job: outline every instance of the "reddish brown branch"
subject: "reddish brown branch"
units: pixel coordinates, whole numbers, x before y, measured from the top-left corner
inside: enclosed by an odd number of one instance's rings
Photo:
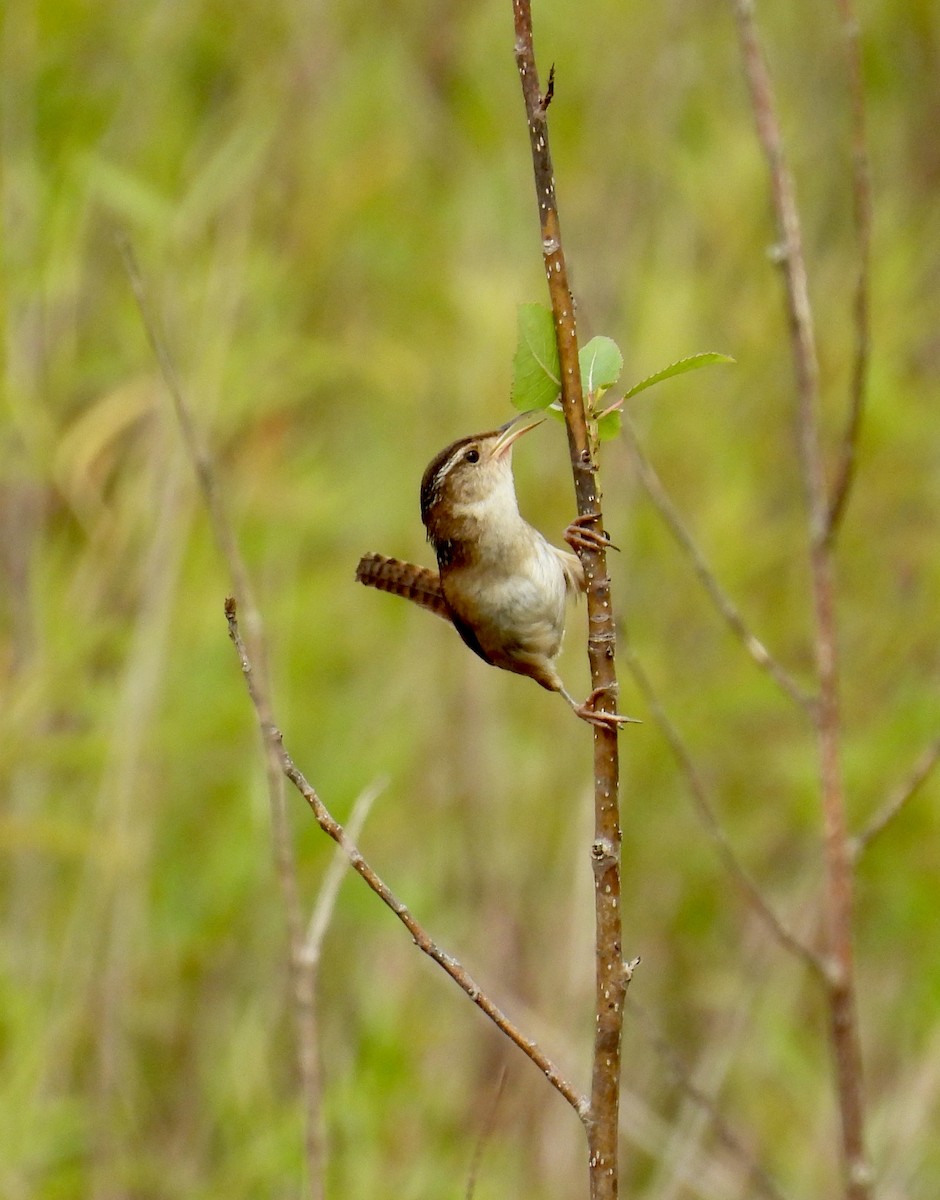
[[[230,636],[237,651],[241,668],[266,746],[279,763],[280,769],[306,800],[320,828],[340,846],[353,869],[408,930],[417,946],[440,966],[509,1039],[526,1054],[585,1122],[589,1119],[589,1103],[530,1038],[525,1037],[453,956],[443,951],[369,864],[353,841],[324,805],[315,790],[295,765],[283,743],[283,737],[261,702],[250,658],[238,627],[235,599],[229,598],[224,605]]]
[[[590,1180],[592,1200],[616,1200],[619,1180],[618,1133],[623,1007],[630,972],[623,960],[621,912],[621,836],[619,810],[619,764],[617,734],[610,729],[594,728],[595,827],[591,853],[595,880],[595,918],[596,924],[595,1029],[590,1114],[588,1126]],[[559,354],[562,405],[567,427],[569,450],[579,515],[595,515],[598,528],[603,528],[596,468],[588,435],[579,365],[576,320],[562,244],[546,118],[548,103],[554,93],[553,73],[544,97],[541,93],[533,46],[530,0],[513,0],[516,61],[521,83],[528,126],[543,254]],[[593,687],[601,690],[600,708],[616,713],[615,631],[605,550],[599,547],[579,551],[587,580],[588,654]]]
[[[842,1137],[846,1200],[869,1200],[870,1173],[865,1152],[861,1054],[856,1002],[852,936],[853,880],[845,813],[845,800],[841,768],[835,582],[829,535],[829,513],[819,438],[818,411],[818,370],[813,322],[800,223],[792,177],[787,164],[771,81],[756,29],[753,0],[733,0],[746,76],[758,135],[768,166],[771,200],[778,233],[797,392],[797,420],[801,469],[808,521],[818,696],[815,717],[819,762],[826,878],[827,997]]]

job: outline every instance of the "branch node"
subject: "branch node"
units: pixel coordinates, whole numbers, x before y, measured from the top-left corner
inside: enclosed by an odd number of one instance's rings
[[[600,837],[594,840],[591,849],[591,858],[596,872],[601,872],[617,864],[619,860],[619,854],[618,849],[612,841],[606,838]]]
[[[540,113],[544,116],[554,96],[554,87],[555,65],[553,62],[550,68],[547,86],[545,93],[539,97],[538,106]]]

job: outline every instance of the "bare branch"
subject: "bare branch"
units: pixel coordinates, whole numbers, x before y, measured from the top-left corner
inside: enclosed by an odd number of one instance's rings
[[[624,417],[623,431],[641,482],[647,494],[676,540],[686,554],[706,592],[732,632],[756,664],[770,676],[785,695],[812,717],[815,701],[795,680],[748,627],[736,605],[722,588],[640,444],[632,423]]]
[[[417,946],[440,966],[507,1037],[525,1053],[586,1123],[589,1115],[589,1103],[532,1040],[525,1037],[489,997],[455,958],[437,946],[423,927],[374,870],[340,824],[333,817],[295,764],[284,746],[281,732],[271,721],[261,703],[249,654],[239,632],[235,599],[228,598],[225,607],[229,633],[238,654],[240,664],[264,740],[279,763],[281,770],[306,800],[320,828],[339,845],[352,868],[407,928]]]
[[[834,570],[829,533],[830,521],[819,436],[818,413],[818,363],[800,221],[792,176],[786,161],[771,80],[758,35],[753,0],[731,0],[738,25],[744,68],[759,139],[768,167],[770,195],[780,243],[778,256],[782,267],[796,381],[798,442],[808,524],[818,697],[814,714],[818,749],[826,879],[827,999],[841,1127],[846,1200],[870,1200],[871,1174],[865,1148],[865,1119],[852,931],[854,892],[840,755],[841,734]]]
[[[341,847],[337,846],[321,884],[305,938],[294,965],[294,996],[298,1031],[298,1059],[303,1090],[307,1105],[306,1144],[313,1200],[323,1200],[326,1194],[325,1167],[327,1160],[327,1144],[323,1108],[323,1091],[320,1052],[320,1034],[317,994],[319,970],[323,944],[333,913],[340,886],[346,877],[348,864]],[[385,781],[374,783],[363,791],[354,803],[346,828],[351,841],[357,839],[374,802],[385,787]],[[283,781],[285,777],[278,766],[278,778]]]
[[[322,882],[307,930],[302,952],[302,961],[306,964],[316,967],[321,957],[323,944],[332,916],[339,890],[346,875],[348,863],[341,846],[337,846]],[[387,786],[387,781],[383,779],[375,782],[365,789],[354,802],[345,830],[349,839],[354,842],[358,839],[373,804]]]
[[[910,800],[927,780],[940,760],[940,736],[925,748],[906,777],[897,785],[867,824],[851,841],[850,845],[853,861],[857,862],[875,839],[883,833],[887,826],[897,818]]]
[[[592,1200],[616,1200],[619,1186],[619,1114],[623,1005],[630,974],[623,961],[621,907],[621,838],[619,800],[619,760],[616,730],[594,727],[594,795],[595,822],[592,856],[595,885],[595,1030],[590,1111],[587,1127]],[[575,311],[562,243],[547,125],[547,107],[555,91],[553,70],[545,94],[541,95],[534,51],[530,0],[513,0],[515,55],[526,110],[544,263],[553,314],[561,375],[561,400],[566,424],[571,465],[579,517],[595,517],[598,529],[604,528],[595,463],[589,439],[580,372]],[[578,549],[587,583],[588,658],[599,711],[616,712],[615,628],[605,548],[599,543]]]
[[[853,0],[838,0],[844,34],[852,128],[852,184],[854,217],[858,258],[858,271],[854,301],[855,353],[850,388],[848,417],[842,440],[828,507],[826,537],[831,541],[836,535],[844,513],[856,472],[858,442],[866,403],[870,350],[870,322],[872,206],[871,170],[867,142],[865,103],[859,24]]]
[[[626,666],[641,692],[685,779],[696,811],[725,869],[757,916],[765,923],[781,946],[801,960],[818,975],[824,975],[824,967],[819,957],[790,930],[771,908],[757,885],[741,864],[716,814],[704,782],[683,739],[668,715],[628,639],[624,639],[621,651]]]

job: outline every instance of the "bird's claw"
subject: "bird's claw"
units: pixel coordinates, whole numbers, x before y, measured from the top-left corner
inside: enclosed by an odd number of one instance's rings
[[[570,523],[565,532],[564,539],[573,549],[591,550],[595,551],[618,550],[619,548],[612,543],[606,531],[599,531],[589,527],[599,520],[598,514],[588,513],[579,515]]]
[[[611,684],[595,688],[581,705],[576,705],[574,710],[579,717],[587,722],[596,726],[617,732],[625,723],[642,723],[636,718],[630,717],[598,710],[594,707],[597,700],[603,694],[612,690]]]

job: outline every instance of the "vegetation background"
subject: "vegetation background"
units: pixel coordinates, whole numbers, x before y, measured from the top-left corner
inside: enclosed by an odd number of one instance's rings
[[[590,736],[556,697],[475,661],[442,622],[352,584],[358,554],[371,549],[426,561],[416,490],[425,462],[450,439],[506,420],[517,304],[545,297],[509,3],[430,3],[10,1],[2,14],[3,379],[0,811],[0,1194],[18,1198],[300,1196],[305,1175],[281,904],[272,869],[262,754],[221,611],[227,583],[114,241],[117,228],[132,237],[258,587],[271,642],[277,716],[295,758],[341,820],[366,785],[388,778],[361,843],[399,894],[576,1080],[587,1070],[591,1026]],[[625,349],[627,383],[696,350],[724,350],[739,363],[677,379],[639,398],[633,411],[651,457],[750,624],[800,678],[811,666],[804,519],[794,445],[793,386],[765,182],[727,3],[536,5],[536,50],[558,79],[551,123],[561,214],[583,334],[610,333]],[[647,719],[624,732],[625,952],[642,956],[625,1033],[624,1194],[674,1199],[746,1196],[745,1173],[649,1039],[662,1034],[787,1197],[834,1195],[836,1120],[821,1007],[804,969],[777,948],[736,897],[697,822],[681,777],[640,696],[624,677],[621,710]],[[931,0],[861,5],[875,203],[872,392],[839,560],[847,776],[853,827],[861,826],[940,728],[940,205],[940,8]],[[570,1109],[428,961],[356,879],[344,887],[326,946],[320,997],[332,1196],[460,1197],[503,1063],[508,1079],[477,1181],[477,1197],[584,1195],[583,1138]],[[603,448],[606,523],[617,543],[613,586],[635,649],[711,786],[728,835],[777,908],[810,937],[818,916],[820,818],[810,729],[728,636],[638,485],[624,444]],[[934,777],[861,862],[857,940],[872,1154],[884,1200],[940,1195],[940,874]],[[759,5],[802,207],[819,332],[826,428],[837,438],[847,405],[854,275],[846,71],[835,4]],[[561,429],[531,435],[515,455],[523,512],[556,541],[574,510]],[[298,797],[290,798],[302,886],[312,899],[332,850]],[[571,617],[563,671],[573,692],[587,692],[582,610]]]

